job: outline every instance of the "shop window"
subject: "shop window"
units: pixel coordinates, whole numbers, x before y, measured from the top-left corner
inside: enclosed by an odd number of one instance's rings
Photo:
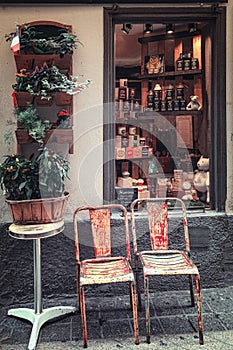
[[[161,20],[157,14],[136,21],[133,12],[124,23],[120,14],[110,16],[112,25],[114,52],[110,58],[112,75],[111,81],[113,90],[112,96],[107,94],[110,101],[114,102],[114,108],[111,108],[111,125],[104,133],[113,140],[112,149],[112,162],[108,162],[104,170],[111,174],[112,181],[104,189],[105,200],[120,200],[127,206],[135,196],[149,197],[177,196],[188,201],[189,207],[204,207],[224,211],[225,193],[225,162],[216,152],[217,148],[224,152],[225,144],[221,140],[225,132],[225,116],[224,109],[217,115],[219,105],[225,106],[224,94],[219,93],[218,86],[213,85],[220,73],[222,73],[221,84],[224,84],[224,68],[217,67],[216,52],[217,42],[225,32],[216,32],[220,22],[224,20],[224,9],[221,14],[203,12],[200,20],[196,23],[194,15],[182,19],[182,10],[180,9],[179,22],[172,12],[166,9],[166,19]],[[216,177],[216,161],[223,164],[220,176]],[[171,35],[167,33],[168,24],[172,24],[174,31]],[[152,32],[148,34],[144,32],[149,22]],[[126,23],[128,31],[124,34]],[[217,134],[216,124],[220,126]]]

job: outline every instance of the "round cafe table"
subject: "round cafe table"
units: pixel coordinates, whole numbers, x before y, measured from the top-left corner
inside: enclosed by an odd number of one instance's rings
[[[42,294],[41,271],[41,239],[48,238],[56,235],[63,231],[64,227],[64,221],[60,221],[55,223],[27,225],[21,225],[11,224],[9,227],[9,235],[14,238],[24,240],[33,240],[33,251],[34,273],[34,309],[26,308],[20,307],[22,308],[11,309],[8,311],[8,315],[22,318],[31,322],[32,324],[32,329],[28,346],[29,350],[35,350],[41,326],[47,321],[69,313],[75,312],[77,308],[70,306],[56,306],[44,309],[42,303]]]

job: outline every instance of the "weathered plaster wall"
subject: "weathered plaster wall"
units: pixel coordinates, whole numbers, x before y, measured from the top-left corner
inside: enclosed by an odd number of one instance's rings
[[[69,156],[71,167],[70,177],[71,181],[67,183],[67,188],[71,194],[65,218],[70,218],[75,207],[88,202],[94,204],[101,203],[103,195],[103,179],[102,170],[103,166],[102,147],[102,128],[103,74],[103,8],[99,6],[46,6],[23,6],[0,6],[0,50],[1,54],[0,71],[0,121],[1,135],[0,144],[1,148],[0,155],[0,162],[7,151],[2,138],[6,127],[6,120],[13,118],[13,105],[11,96],[12,90],[11,86],[15,81],[15,68],[14,59],[8,44],[5,42],[4,35],[14,30],[16,25],[35,20],[52,20],[73,25],[73,30],[84,44],[74,54],[74,74],[79,75],[80,80],[93,79],[93,84],[85,92],[74,98],[74,124],[75,154]],[[226,137],[227,143],[227,212],[233,212],[233,197],[232,193],[233,183],[233,155],[232,151],[233,129],[233,123],[232,119],[233,111],[232,95],[233,79],[232,71],[233,61],[232,55],[233,43],[232,33],[233,25],[233,0],[229,0],[227,7],[227,80],[226,86],[227,98],[227,133]],[[0,202],[0,222],[7,222],[11,220],[2,196]],[[12,146],[12,153],[16,150],[15,142]]]
[[[71,170],[70,175],[71,181],[67,181],[67,188],[71,195],[67,211],[67,215],[72,212],[74,207],[84,204],[88,201],[95,203],[102,203],[102,166],[103,162],[102,153],[102,125],[103,115],[102,111],[103,91],[103,11],[102,7],[94,6],[37,6],[0,6],[0,50],[1,54],[0,71],[0,125],[1,133],[0,144],[1,148],[0,155],[1,162],[4,154],[8,153],[3,141],[3,136],[6,129],[6,123],[7,119],[14,119],[13,115],[12,86],[15,82],[15,65],[14,58],[9,46],[5,41],[4,35],[15,30],[16,24],[20,24],[38,20],[47,20],[59,22],[66,24],[71,24],[73,28],[73,32],[77,34],[83,46],[79,45],[73,56],[73,75],[78,75],[81,82],[87,79],[92,79],[93,83],[86,91],[78,95],[74,96],[74,145],[75,153],[68,156]],[[2,199],[0,206],[0,222],[9,221],[8,211]],[[11,152],[16,152],[16,144],[13,143]]]

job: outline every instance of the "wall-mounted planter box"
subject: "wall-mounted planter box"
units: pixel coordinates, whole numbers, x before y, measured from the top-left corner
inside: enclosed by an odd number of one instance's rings
[[[59,129],[53,129],[46,131],[46,135],[44,139],[44,143],[47,144],[53,143],[64,144],[69,144],[69,153],[73,155],[73,131],[71,128],[65,129],[61,129],[57,128]],[[17,129],[15,132],[17,140],[18,145],[19,145],[35,143],[37,142],[30,136],[26,130]]]
[[[34,70],[36,66],[41,66],[45,62],[49,65],[53,65],[57,66],[59,70],[66,70],[67,72],[71,71],[72,61],[72,55],[70,54],[66,54],[61,59],[60,55],[56,54],[39,55],[33,54],[20,54],[18,55],[14,55],[17,71],[19,71],[23,68],[27,69],[28,70]]]
[[[44,99],[40,97],[42,96],[37,96],[35,97],[35,101],[38,106],[43,106],[48,107],[46,106],[51,106],[53,102],[53,97],[51,94],[49,99]]]
[[[72,95],[70,95],[64,92],[57,92],[55,95],[55,102],[57,106],[70,106],[72,103]]]
[[[13,99],[13,102],[15,107],[26,107],[31,104],[33,103],[34,96],[32,95],[28,92],[19,92],[13,91],[12,95]]]
[[[33,72],[37,66],[40,67],[46,62],[49,66],[54,65],[58,68],[60,72],[64,74],[68,77],[72,76],[72,50],[75,49],[73,40],[78,39],[74,36],[68,37],[68,45],[63,46],[64,40],[64,36],[60,41],[60,36],[62,29],[65,34],[72,34],[72,26],[52,21],[34,21],[19,26],[19,38],[21,38],[21,34],[24,27],[31,26],[35,32],[35,38],[39,41],[24,45],[21,41],[20,51],[14,56],[17,72],[25,69],[29,72]],[[46,135],[44,139],[44,144],[47,145],[51,143],[50,148],[54,148],[54,144],[68,144],[69,149],[69,153],[74,153],[73,142],[72,116],[73,112],[73,96],[63,92],[51,93],[49,100],[43,99],[39,96],[34,96],[28,93],[21,93],[13,92],[14,107],[27,107],[30,103],[38,110],[39,116],[50,120],[53,124],[53,129],[46,131]],[[28,148],[22,148],[22,145],[38,144],[24,129],[20,129],[20,126],[18,122],[18,129],[15,131],[17,140],[17,149],[18,153]],[[67,110],[70,115],[70,127],[66,129],[59,126],[55,125],[54,120],[60,109],[62,108]],[[60,43],[58,50],[53,53],[52,49],[54,42],[53,37],[56,37],[56,43]],[[40,39],[45,39],[46,46],[42,47]],[[49,107],[44,109],[39,107]],[[56,44],[54,46],[56,50]]]

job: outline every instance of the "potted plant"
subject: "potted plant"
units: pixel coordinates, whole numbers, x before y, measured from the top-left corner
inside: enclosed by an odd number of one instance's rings
[[[25,91],[29,92],[33,96],[38,96],[43,99],[50,100],[54,94],[61,93],[65,93],[65,98],[67,99],[67,95],[74,95],[79,93],[88,87],[92,80],[86,80],[85,82],[81,83],[78,82],[77,77],[67,77],[65,74],[61,73],[57,67],[53,65],[49,67],[45,61],[41,67],[36,66],[35,70],[31,73],[27,72],[24,68],[20,73],[17,73],[16,83],[12,86],[15,92],[21,91]],[[67,100],[66,103],[62,103],[67,105]]]
[[[29,106],[26,108],[15,108],[14,113],[16,115],[18,123],[23,130],[27,131],[28,135],[34,140],[40,144],[42,145],[44,143],[44,139],[47,130],[51,129],[52,125],[49,120],[41,120],[39,116],[38,111],[33,106]],[[20,133],[20,129],[16,131],[16,135]]]
[[[60,128],[70,128],[70,113],[65,109],[63,109],[57,113],[57,126]]]
[[[68,161],[59,154],[47,148],[41,148],[38,155],[29,159],[22,155],[10,155],[6,156],[4,161],[0,166],[0,185],[6,197],[6,201],[10,209],[14,223],[19,224],[42,223],[54,222],[60,220],[64,213],[69,194],[64,191],[65,180],[68,179],[69,165]]]
[[[34,97],[27,91],[27,87],[28,87],[30,73],[25,69],[21,69],[20,71],[16,73],[16,82],[13,86],[12,84],[13,90],[12,96],[13,98],[14,106],[17,107],[25,107],[32,103]]]
[[[62,28],[58,28],[55,35],[49,35],[42,31],[36,29],[36,27],[29,24],[24,24],[26,25],[20,26],[19,40],[20,44],[20,54],[30,54],[32,53],[37,55],[52,54],[58,54],[62,58],[67,54],[73,54],[74,49],[77,49],[79,43],[82,45],[76,34],[70,33],[69,29],[64,27]],[[15,35],[15,31],[5,35],[6,41],[11,43]]]

